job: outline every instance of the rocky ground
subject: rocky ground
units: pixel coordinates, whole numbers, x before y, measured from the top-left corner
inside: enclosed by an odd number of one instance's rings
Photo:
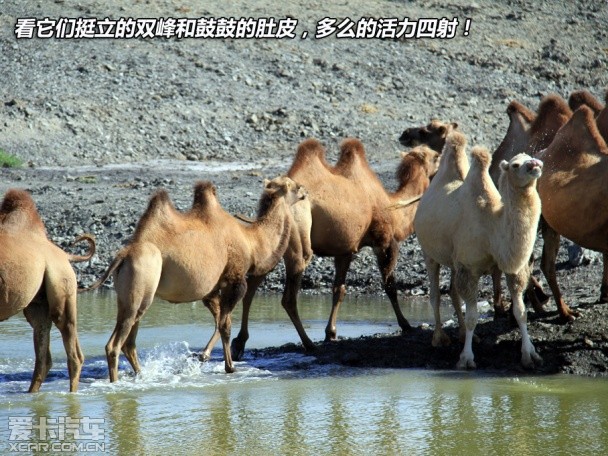
[[[608,84],[608,4],[597,0],[564,2],[536,1],[365,1],[341,2],[295,1],[284,5],[268,0],[225,4],[196,0],[136,1],[120,7],[108,0],[0,1],[0,152],[19,158],[24,166],[1,170],[0,192],[14,186],[31,190],[52,239],[64,247],[81,232],[91,232],[97,236],[98,254],[90,263],[76,265],[81,285],[91,284],[127,240],[154,189],[166,187],[179,208],[189,207],[193,182],[204,178],[216,183],[222,205],[233,213],[252,214],[264,179],[286,171],[299,141],[313,135],[326,144],[330,161],[336,157],[339,141],[348,135],[362,138],[370,161],[388,188],[394,188],[393,174],[401,147],[396,139],[405,127],[426,124],[431,117],[457,122],[470,140],[495,149],[507,129],[506,105],[514,98],[534,109],[543,95],[554,92],[566,97],[572,91],[585,88],[601,99]],[[601,261],[591,252],[578,268],[569,263],[565,241],[558,263],[558,279],[570,304],[585,311],[572,325],[559,325],[553,303],[545,316],[530,315],[530,334],[546,362],[539,372],[604,375],[608,361],[607,305],[593,304],[599,295]],[[14,29],[18,18],[270,17],[298,19],[295,39],[15,39]],[[319,347],[319,360],[361,365],[450,368],[458,358],[459,343],[447,349],[430,348],[431,329],[423,326],[406,334],[349,340]],[[327,17],[357,21],[362,17],[405,18],[459,18],[459,25],[454,39],[386,39],[314,38],[317,23]],[[519,334],[504,320],[487,320],[477,327],[482,341],[474,348],[479,369],[518,372]],[[427,294],[427,281],[421,254],[414,236],[403,244],[396,274],[399,288],[405,294]],[[348,279],[349,293],[382,293],[372,254],[364,248],[352,266]],[[328,293],[334,268],[328,259],[315,258],[303,278],[305,293]],[[283,270],[281,265],[266,279],[265,292],[281,291]],[[489,280],[484,278],[479,299],[490,299]],[[471,19],[466,37],[465,19]]]

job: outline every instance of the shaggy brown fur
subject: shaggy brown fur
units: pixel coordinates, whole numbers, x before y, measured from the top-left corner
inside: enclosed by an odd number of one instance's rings
[[[450,292],[461,326],[466,327],[465,344],[458,364],[458,368],[475,368],[472,347],[473,334],[477,320],[477,287],[480,276],[496,267],[505,272],[513,301],[514,313],[522,334],[522,363],[528,367],[540,360],[527,334],[525,310],[521,294],[529,276],[528,260],[533,248],[540,211],[540,200],[535,189],[536,178],[540,175],[541,163],[524,154],[516,155],[510,162],[502,161],[503,174],[498,191],[489,174],[490,156],[484,148],[474,148],[471,155],[472,159],[471,168],[463,181],[460,177],[462,172],[454,165],[466,159],[463,145],[464,140],[459,133],[453,132],[448,138],[439,171],[421,200],[414,222],[417,236],[424,253],[430,281],[430,297],[435,315],[435,331],[432,342],[435,346],[449,343],[449,339],[442,330],[439,312],[439,266],[444,265],[451,267],[454,284]],[[466,320],[461,316],[460,303],[461,296],[466,304]]]
[[[568,100],[568,104],[570,109],[574,112],[580,107],[584,105],[592,109],[595,116],[596,116],[601,112],[604,107],[601,102],[594,97],[589,91],[585,90],[578,91],[572,92]]]
[[[399,201],[421,195],[429,185],[431,177],[436,174],[439,163],[439,153],[426,146],[419,146],[408,154],[403,154],[398,170],[398,188],[396,192],[387,192],[367,161],[364,147],[360,140],[349,137],[341,143],[339,160],[334,168],[334,173],[345,177],[365,193],[372,208],[372,217],[367,235],[360,246],[371,246],[377,258],[384,287],[395,312],[400,327],[405,330],[410,327],[399,307],[394,276],[394,270],[398,256],[399,244],[413,233],[413,219],[418,204],[410,205],[404,209],[394,211],[386,210]],[[336,271],[333,292],[333,305],[326,331],[326,341],[337,338],[336,322],[338,312],[345,295],[345,287],[346,275],[352,259],[351,253],[336,257]]]
[[[113,273],[118,303],[117,325],[106,346],[110,381],[116,381],[119,354],[121,349],[137,374],[140,370],[135,344],[139,322],[155,295],[172,303],[189,302],[202,299],[215,317],[217,334],[221,335],[224,352],[226,373],[234,371],[229,345],[231,323],[230,316],[235,304],[242,298],[246,290],[246,274],[265,275],[275,266],[287,247],[290,230],[289,205],[301,198],[300,188],[291,180],[285,180],[283,184],[270,192],[271,201],[255,223],[245,227],[223,209],[217,200],[215,187],[207,182],[196,183],[192,208],[184,213],[177,211],[164,190],[158,191],[151,199],[147,209],[138,224],[132,241],[118,253],[111,265],[91,289],[98,287]],[[215,333],[201,357],[208,358],[211,345],[215,343]]]
[[[492,161],[489,171],[493,181],[497,183],[501,173],[500,164],[503,160],[508,160],[520,152],[526,150],[529,139],[529,131],[531,124],[536,120],[536,114],[517,101],[511,101],[507,108],[507,113],[509,117],[509,124],[506,135],[501,143],[492,155]]]
[[[559,96],[555,94],[551,94],[544,97],[540,102],[536,119],[531,125],[529,131],[529,139],[527,147],[524,152],[532,156],[541,150],[545,149],[551,143],[557,132],[572,116],[572,112],[565,101]]]
[[[604,140],[608,143],[608,106],[599,113],[596,119],[597,126],[600,133]],[[608,91],[607,96],[608,98]]]
[[[10,189],[6,194],[0,208],[0,321],[6,320],[22,310],[34,332],[35,366],[29,392],[37,392],[52,366],[50,347],[50,331],[52,323],[56,325],[62,336],[66,351],[71,393],[77,390],[81,369],[84,359],[77,336],[77,287],[75,274],[69,261],[86,261],[94,255],[95,245],[93,237],[89,235],[80,236],[76,241],[85,240],[89,245],[91,250],[85,255],[69,255],[48,240],[45,228],[30,195],[22,190]]]
[[[356,139],[346,139],[341,146],[341,155],[335,167],[330,167],[325,160],[325,150],[319,141],[309,138],[299,146],[288,175],[308,190],[311,205],[312,223],[310,238],[313,251],[318,255],[335,257],[336,271],[334,283],[332,312],[326,330],[326,340],[336,338],[335,322],[339,306],[345,295],[345,278],[354,253],[364,246],[372,246],[378,259],[385,288],[390,297],[400,326],[405,329],[410,326],[399,309],[392,272],[397,258],[398,242],[411,233],[411,214],[408,226],[402,221],[409,216],[407,211],[393,211],[401,214],[392,214],[386,209],[392,200],[420,192],[428,186],[429,176],[435,173],[438,163],[438,154],[427,148],[422,148],[406,158],[402,164],[400,188],[393,194],[387,193],[367,162],[362,144]],[[301,273],[306,263],[300,260],[298,268],[289,265],[301,255],[295,255],[290,261],[286,261],[287,273],[283,304],[299,334],[305,349],[314,350],[314,345],[306,334],[297,312],[297,293],[300,287]],[[233,352],[242,355],[248,335],[247,328],[249,305],[244,305],[243,325],[238,337],[233,342]],[[416,172],[417,167],[423,168],[427,172]],[[289,273],[292,268],[296,273]]]
[[[457,123],[444,123],[434,118],[428,125],[421,127],[416,127],[405,129],[398,141],[405,147],[412,148],[421,145],[425,145],[438,152],[441,152],[445,144],[446,139],[450,132],[455,130],[459,127]]]
[[[608,190],[606,183],[608,175],[608,149],[599,129],[592,109],[582,105],[574,114],[568,123],[558,132],[550,146],[538,156],[545,161],[546,170],[539,182],[539,191],[543,204],[543,217],[549,225],[543,226],[544,249],[541,267],[550,285],[561,316],[568,320],[572,320],[579,314],[567,306],[562,297],[555,275],[555,262],[561,234],[584,247],[602,252],[604,256],[604,269],[601,288],[600,300],[604,302],[608,300]],[[606,107],[597,120],[604,119]]]

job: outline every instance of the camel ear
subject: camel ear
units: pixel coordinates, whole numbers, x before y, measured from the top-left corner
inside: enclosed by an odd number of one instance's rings
[[[406,151],[401,151],[400,156],[402,157],[400,158],[405,158],[408,154],[408,152]]]
[[[447,130],[445,126],[441,125],[438,129],[439,134],[442,135],[446,134],[446,130]]]
[[[509,166],[509,162],[505,161],[507,160],[502,160],[500,163],[500,167],[501,169],[506,171],[507,170]]]
[[[451,123],[453,124],[451,124],[453,128],[453,129],[457,129],[458,127],[458,123],[454,122]]]
[[[263,181],[263,184],[264,188],[269,188],[270,185],[269,185],[271,181],[270,180],[265,178]]]

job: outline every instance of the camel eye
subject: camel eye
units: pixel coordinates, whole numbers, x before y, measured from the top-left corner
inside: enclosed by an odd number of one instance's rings
[[[519,168],[520,165],[517,163],[516,163],[511,166],[515,169]]]

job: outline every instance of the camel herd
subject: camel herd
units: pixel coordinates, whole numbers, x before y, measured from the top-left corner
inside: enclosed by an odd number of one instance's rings
[[[434,347],[452,343],[442,329],[439,311],[439,269],[442,264],[451,270],[450,296],[457,316],[464,345],[456,368],[475,368],[473,347],[479,279],[483,274],[493,274],[495,310],[501,310],[501,274],[505,274],[515,319],[522,334],[522,364],[529,368],[542,362],[528,334],[523,295],[526,291],[537,313],[549,299],[531,273],[532,253],[539,226],[544,240],[541,267],[564,321],[572,321],[579,315],[565,304],[555,277],[555,264],[560,236],[565,236],[581,246],[602,252],[605,261],[599,301],[608,302],[608,188],[604,182],[608,172],[608,110],[586,90],[572,93],[567,102],[555,94],[544,97],[535,113],[514,100],[506,108],[510,123],[503,141],[493,154],[478,145],[467,153],[467,140],[456,124],[434,120],[427,126],[405,130],[398,140],[411,151],[403,153],[396,173],[396,192],[387,191],[368,162],[363,144],[357,139],[344,139],[335,165],[327,163],[325,147],[315,139],[307,139],[298,146],[294,160],[286,175],[265,181],[256,219],[242,220],[228,213],[220,206],[213,183],[196,183],[192,207],[186,212],[177,211],[166,191],[158,190],[152,197],[129,243],[119,251],[106,271],[88,290],[96,289],[112,275],[117,296],[117,322],[106,348],[110,382],[118,380],[118,359],[121,350],[137,374],[141,371],[135,346],[139,322],[156,296],[174,304],[202,300],[215,319],[215,331],[199,357],[207,361],[215,344],[221,337],[226,373],[234,372],[233,360],[242,359],[248,337],[249,312],[256,291],[266,275],[283,259],[286,272],[282,303],[307,351],[315,348],[298,315],[297,297],[304,271],[314,254],[335,258],[332,307],[325,331],[325,341],[337,339],[337,314],[346,294],[346,275],[354,256],[362,247],[371,247],[376,257],[382,283],[403,332],[411,327],[399,308],[394,274],[400,243],[416,231],[428,272],[430,302],[435,313]],[[22,309],[34,332],[35,366],[29,392],[38,391],[51,366],[49,335],[52,322],[60,329],[68,360],[70,391],[76,391],[84,358],[77,337],[77,284],[70,262],[86,261],[96,252],[94,239],[86,234],[75,240],[89,243],[89,252],[81,256],[66,253],[50,242],[30,194],[13,188],[6,193],[0,209],[0,320],[8,319]],[[232,310],[241,299],[244,305],[240,331],[230,344]],[[463,316],[461,299],[467,308]]]

